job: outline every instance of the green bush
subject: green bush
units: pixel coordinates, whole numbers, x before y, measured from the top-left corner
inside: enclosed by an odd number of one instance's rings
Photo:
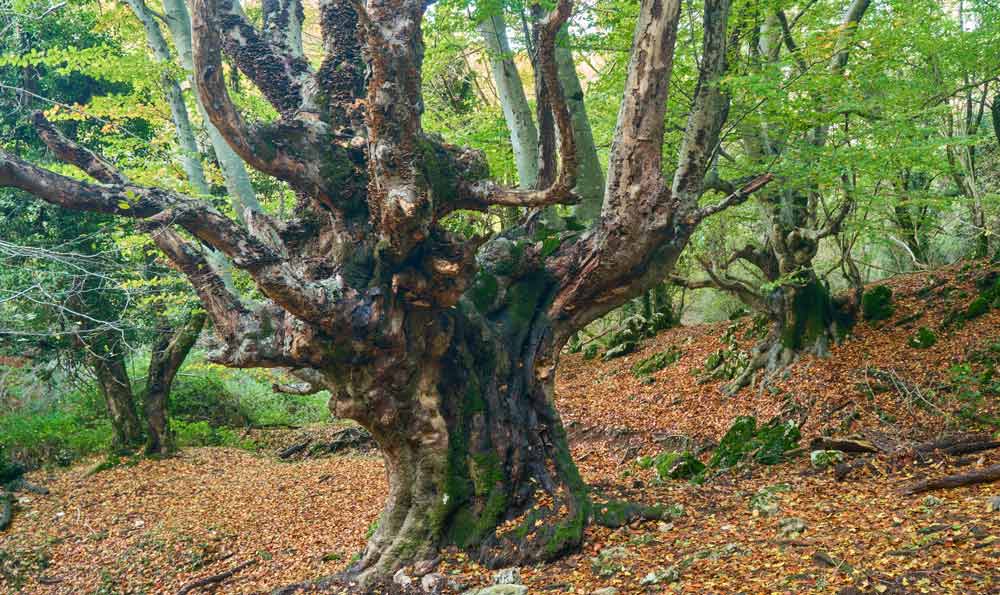
[[[863,318],[867,321],[876,321],[885,320],[891,317],[895,309],[892,303],[892,291],[888,286],[880,285],[873,288],[865,292],[862,297],[862,308]]]
[[[174,420],[171,425],[176,437],[177,445],[181,447],[223,446],[252,449],[253,443],[241,439],[238,432],[226,427],[213,427],[207,421],[191,422],[186,422],[182,420]]]
[[[927,327],[921,326],[909,340],[910,347],[920,349],[926,349],[936,344],[937,338],[934,332]]]
[[[9,461],[31,469],[50,463],[68,465],[77,459],[107,450],[112,442],[112,427],[106,419],[92,419],[68,407],[66,411],[53,409],[37,411],[20,411],[0,417],[0,439]]]
[[[241,407],[240,400],[227,387],[220,374],[213,374],[213,369],[189,375],[179,375],[175,381],[171,391],[168,407],[171,420],[190,422],[204,421],[213,426],[246,426],[247,416]]]

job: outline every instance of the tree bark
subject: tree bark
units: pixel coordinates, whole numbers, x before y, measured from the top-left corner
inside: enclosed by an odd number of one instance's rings
[[[206,319],[205,313],[201,311],[190,313],[187,322],[174,328],[166,326],[158,330],[159,337],[152,348],[148,369],[144,403],[147,426],[146,454],[167,455],[174,451],[175,445],[168,421],[168,406],[170,391],[177,373],[199,336]]]
[[[446,317],[412,313],[404,323],[408,347],[406,352],[365,370],[369,378],[360,384],[343,381],[358,375],[346,370],[325,374],[334,416],[356,419],[373,434],[385,458],[390,489],[386,508],[361,560],[350,571],[363,584],[408,563],[433,557],[440,546],[451,543],[474,551],[481,562],[493,568],[555,558],[578,546],[591,508],[588,493],[570,457],[566,437],[553,402],[553,367],[555,355],[551,326],[538,309],[551,296],[552,284],[536,274],[503,288],[519,300],[507,307],[465,300]]]
[[[135,406],[130,378],[129,378],[122,348],[118,341],[102,333],[95,339],[82,340],[86,346],[88,360],[97,380],[98,386],[105,400],[114,431],[116,448],[130,449],[140,444],[142,439],[142,430]]]

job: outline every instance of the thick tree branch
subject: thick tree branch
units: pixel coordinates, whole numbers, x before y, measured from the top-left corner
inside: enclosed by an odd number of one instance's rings
[[[292,119],[300,112],[315,112],[313,76],[311,67],[302,54],[301,37],[302,9],[299,0],[265,0],[263,4],[265,23],[264,36],[248,21],[237,0],[195,0],[192,16],[196,39],[201,36],[197,31],[200,21],[207,20],[214,25],[213,33],[221,38],[221,45],[242,72],[252,80],[283,118]]]
[[[196,86],[209,119],[237,154],[254,168],[288,182],[295,189],[335,210],[343,209],[355,200],[364,184],[363,168],[358,163],[362,161],[359,149],[350,147],[349,139],[336,139],[332,137],[326,124],[314,118],[287,118],[268,126],[248,126],[231,99],[223,75],[221,56],[223,42],[219,34],[227,15],[219,9],[219,5],[232,7],[232,0],[195,0],[192,16]],[[278,85],[292,84],[286,81],[274,83]]]
[[[720,87],[720,81],[727,69],[727,29],[730,0],[706,0],[703,21],[704,30],[701,67],[693,101],[680,150],[678,164],[672,187],[672,198],[683,210],[694,209],[704,189],[703,185],[709,164],[719,142],[720,133],[728,115],[730,101],[728,95]]]
[[[41,139],[59,160],[74,165],[85,172],[96,180],[106,184],[124,184],[128,181],[122,174],[109,163],[92,151],[69,141],[44,116],[42,112],[37,111],[32,114],[32,122]]]
[[[364,97],[364,70],[358,26],[358,14],[350,0],[321,0],[319,6],[321,31],[323,40],[324,57],[316,77],[320,92],[326,95],[331,123],[339,123],[351,127],[354,132],[360,133],[363,127],[363,110],[357,106],[356,100]]]
[[[100,157],[66,138],[40,115],[34,118],[41,126],[39,132],[54,154],[83,169],[94,173],[96,179],[111,183],[107,185],[95,185],[59,175],[28,163],[14,156],[0,152],[0,185],[17,187],[51,203],[73,210],[93,211],[144,220],[147,225],[160,226],[179,225],[203,242],[229,257],[234,265],[250,273],[263,293],[290,313],[330,331],[350,328],[351,312],[355,307],[370,307],[370,300],[345,287],[329,287],[302,279],[278,253],[208,204],[161,189],[143,187],[132,184]]]

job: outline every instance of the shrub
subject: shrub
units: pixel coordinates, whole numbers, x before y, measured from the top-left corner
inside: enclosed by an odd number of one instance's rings
[[[892,303],[892,291],[888,286],[880,285],[873,288],[865,292],[862,297],[862,310],[863,316],[866,321],[876,321],[885,320],[891,317],[895,309]]]
[[[182,420],[174,420],[171,425],[174,432],[178,446],[183,447],[216,446],[224,446],[249,449],[253,446],[252,442],[241,439],[236,431],[225,427],[213,427],[207,421],[191,422],[186,422]]]
[[[106,419],[91,419],[70,407],[66,410],[49,409],[38,411],[23,410],[0,417],[0,438],[9,461],[29,469],[38,467],[48,463],[67,465],[78,459],[108,449],[112,442],[112,427]]]
[[[910,347],[921,349],[926,349],[936,344],[937,338],[934,332],[927,327],[922,326],[917,331],[909,340]]]
[[[168,406],[171,420],[190,422],[204,421],[213,426],[246,426],[247,417],[241,408],[239,399],[230,392],[219,375],[207,371],[191,375],[178,376],[172,388]]]

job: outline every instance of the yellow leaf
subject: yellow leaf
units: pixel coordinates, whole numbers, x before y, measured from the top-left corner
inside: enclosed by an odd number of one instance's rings
[[[121,201],[116,205],[121,209],[126,210],[130,209],[130,206],[127,202]]]

